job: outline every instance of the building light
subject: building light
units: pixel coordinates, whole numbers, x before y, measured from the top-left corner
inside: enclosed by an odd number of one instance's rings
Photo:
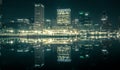
[[[78,13],[81,15],[82,15],[85,13],[83,12]]]
[[[85,12],[85,16],[88,16],[90,14],[86,13]]]

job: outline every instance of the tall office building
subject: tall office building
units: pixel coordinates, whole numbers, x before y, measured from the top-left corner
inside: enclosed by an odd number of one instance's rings
[[[35,6],[35,12],[33,13],[35,13],[34,17],[34,21],[35,25],[34,28],[37,29],[42,26],[43,26],[44,22],[44,5],[40,4],[41,3],[36,3]]]
[[[71,23],[71,9],[57,9],[57,24],[60,25],[70,25]]]

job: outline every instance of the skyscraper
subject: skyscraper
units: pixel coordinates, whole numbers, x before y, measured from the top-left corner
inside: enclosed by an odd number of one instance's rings
[[[57,24],[60,25],[70,25],[71,23],[71,9],[57,9]]]
[[[35,25],[34,23],[34,29],[38,29],[42,27],[44,23],[44,5],[40,4],[41,3],[36,3],[35,6],[35,10],[34,14],[35,13],[34,17],[34,21]]]

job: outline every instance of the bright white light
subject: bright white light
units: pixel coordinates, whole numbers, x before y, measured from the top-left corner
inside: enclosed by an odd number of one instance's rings
[[[9,30],[9,32],[13,33],[14,31],[13,30]]]
[[[89,55],[87,54],[84,56],[89,57]]]
[[[85,12],[85,16],[88,16],[90,14],[86,13]]]
[[[13,41],[10,41],[10,44],[13,44]]]

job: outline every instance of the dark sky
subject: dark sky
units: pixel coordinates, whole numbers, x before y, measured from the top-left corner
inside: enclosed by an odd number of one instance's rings
[[[90,12],[90,14],[94,21],[98,21],[96,20],[100,19],[101,14],[104,10],[105,11],[107,12],[110,19],[112,19],[111,22],[114,21],[118,22],[116,21],[118,21],[118,16],[120,16],[120,1],[118,0],[39,0],[40,3],[44,4],[45,8],[45,17],[48,18],[53,19],[51,18],[56,18],[56,9],[59,8],[71,8],[72,12],[72,18],[75,18],[78,14],[79,11],[86,11]],[[24,17],[29,18],[33,18],[34,14],[34,3],[39,1],[31,0],[4,0],[4,4],[3,5],[4,9],[3,10],[4,18],[26,18]]]
[[[0,0],[0,5],[2,2],[2,0]]]

